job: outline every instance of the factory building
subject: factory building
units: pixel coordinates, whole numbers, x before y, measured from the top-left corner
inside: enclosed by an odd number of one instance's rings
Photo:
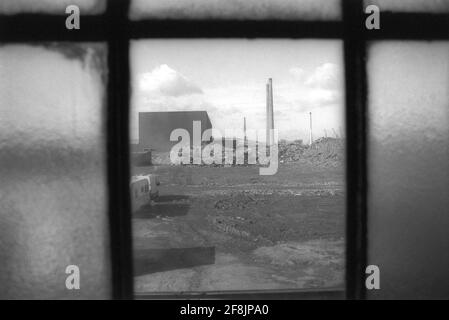
[[[139,140],[138,147],[139,151],[143,151],[145,149],[151,149],[160,152],[166,152],[170,151],[173,145],[177,143],[176,141],[170,141],[170,135],[174,129],[184,129],[188,131],[190,135],[191,143],[193,146],[193,121],[201,121],[201,135],[205,130],[213,128],[209,117],[207,111],[172,111],[170,112],[139,112]]]

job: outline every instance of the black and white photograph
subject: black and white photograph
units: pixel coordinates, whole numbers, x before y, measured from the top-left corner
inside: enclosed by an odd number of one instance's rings
[[[167,318],[271,317],[282,307],[271,300],[448,300],[449,292],[449,0],[0,0],[0,300],[176,300],[166,313]]]
[[[168,291],[203,291],[264,289],[325,288],[343,287],[344,271],[344,223],[345,219],[343,119],[342,42],[336,41],[252,40],[166,40],[132,43],[132,86],[131,133],[132,149],[136,149],[132,171],[133,233],[135,277],[135,292]],[[270,131],[276,130],[277,151],[270,144]],[[266,173],[260,170],[262,158],[266,158]],[[150,191],[141,192],[142,184],[150,186]],[[146,206],[140,198],[151,199]],[[180,131],[180,143],[175,129]]]

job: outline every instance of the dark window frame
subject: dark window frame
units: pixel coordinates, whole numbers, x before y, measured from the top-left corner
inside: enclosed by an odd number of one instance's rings
[[[187,298],[282,299],[335,298],[366,299],[366,292],[364,284],[367,258],[367,100],[366,52],[369,41],[384,40],[449,40],[449,14],[381,12],[381,30],[369,30],[365,28],[365,6],[362,0],[341,0],[342,10],[341,21],[228,20],[129,20],[128,15],[130,0],[109,0],[105,13],[91,16],[81,15],[81,30],[66,30],[65,25],[66,14],[30,14],[0,15],[0,44],[61,41],[74,42],[106,42],[108,47],[108,74],[106,120],[107,139],[108,201],[111,249],[112,287],[112,298],[119,299],[146,298]],[[313,290],[248,291],[177,294],[134,294],[133,287],[131,228],[129,138],[130,73],[129,46],[131,40],[156,38],[280,38],[303,39],[339,39],[343,41],[344,49],[346,103],[345,108],[346,132],[346,176],[347,204],[346,227],[346,285],[344,291],[324,289]]]

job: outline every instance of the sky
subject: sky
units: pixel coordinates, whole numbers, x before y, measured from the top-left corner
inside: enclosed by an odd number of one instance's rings
[[[279,132],[279,139],[308,141],[309,131],[309,112],[312,112],[314,138],[323,137],[326,129],[328,136],[333,136],[333,128],[339,135],[344,129],[344,83],[342,75],[342,43],[338,40],[242,40],[189,40],[174,39],[170,40],[155,40],[133,41],[131,48],[132,87],[131,140],[138,141],[138,112],[149,111],[170,111],[207,110],[213,126],[223,132],[227,129],[242,129],[244,116],[247,120],[247,128],[257,130],[266,128],[266,83],[269,78],[273,78],[274,123]]]

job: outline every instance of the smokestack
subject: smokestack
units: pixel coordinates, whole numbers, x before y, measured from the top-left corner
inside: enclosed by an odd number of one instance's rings
[[[244,117],[244,138],[246,141],[246,117]]]
[[[267,114],[266,137],[266,143],[271,146],[274,142],[274,136],[272,130],[274,127],[273,103],[273,101],[272,78],[269,78],[268,82],[266,86],[267,90],[267,106],[266,110]]]
[[[244,117],[244,125],[243,129],[244,133],[244,147],[246,148],[247,143],[247,139],[246,124],[246,117]]]
[[[312,114],[310,111],[309,115],[310,113],[310,134],[309,139],[309,143],[311,146],[313,141],[312,130]]]

